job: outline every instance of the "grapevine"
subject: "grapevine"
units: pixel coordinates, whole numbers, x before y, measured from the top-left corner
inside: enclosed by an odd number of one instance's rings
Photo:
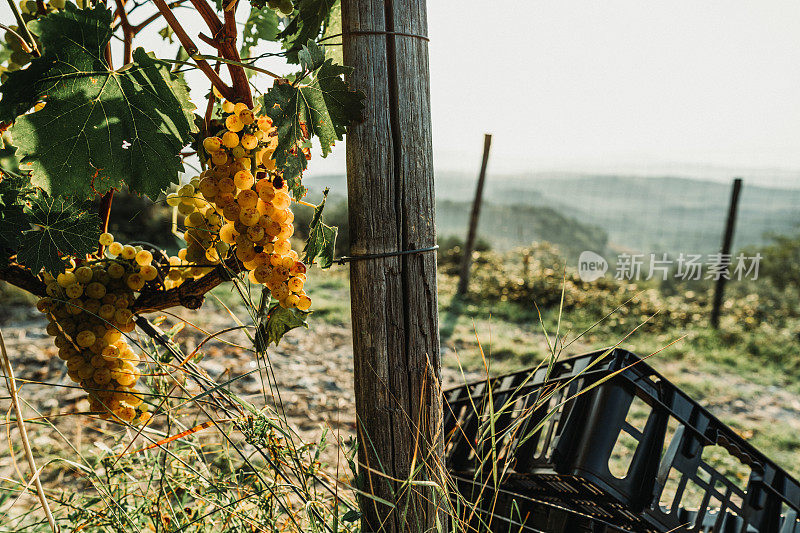
[[[313,0],[254,2],[244,30],[243,54],[262,41],[283,41],[286,59],[301,70],[284,78],[275,75],[274,85],[254,100],[246,69],[273,74],[241,56],[236,46],[236,0],[218,14],[205,0],[191,0],[192,7],[208,25],[213,38],[197,35],[223,57],[203,56],[172,10],[184,2],[153,2],[158,10],[136,24],[129,18],[141,3],[119,1],[115,11],[93,0],[37,2],[25,0],[13,6],[19,24],[7,27],[0,51],[0,125],[4,141],[0,156],[0,278],[40,296],[36,307],[48,320],[47,330],[66,365],[69,378],[88,393],[91,412],[120,423],[145,423],[151,417],[143,390],[138,389],[140,357],[128,341],[138,315],[174,306],[199,307],[204,294],[225,280],[237,279],[263,289],[268,305],[263,318],[268,340],[277,342],[285,331],[302,324],[313,303],[305,288],[307,269],[313,265],[331,266],[335,231],[321,221],[324,201],[316,207],[303,257],[292,246],[294,215],[292,205],[306,204],[302,175],[311,156],[311,138],[317,136],[325,156],[351,123],[360,120],[363,96],[347,87],[343,79],[348,69],[334,64],[317,42],[328,31],[330,6],[321,11]],[[141,243],[120,243],[106,230],[114,191],[124,187],[173,207],[179,224],[174,230],[184,245],[172,253]],[[161,36],[176,35],[181,44],[175,60],[163,60],[131,44],[138,31],[161,18],[168,24]],[[213,86],[203,117],[196,113],[178,66],[201,69]],[[196,153],[200,167],[196,176],[181,179],[185,150]],[[124,43],[123,65],[114,71],[110,42],[117,31]],[[91,213],[85,200],[102,196],[100,213]],[[232,83],[226,84],[219,69],[225,63]]]

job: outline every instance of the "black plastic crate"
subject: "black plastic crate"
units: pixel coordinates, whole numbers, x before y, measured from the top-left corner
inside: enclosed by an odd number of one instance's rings
[[[460,494],[473,503],[459,513],[460,525],[459,531],[473,532],[512,533],[625,533],[631,531],[598,518],[561,505],[557,503],[540,500],[501,489],[496,490],[490,489],[470,479],[456,477],[455,478]]]
[[[632,353],[619,349],[595,352],[558,361],[548,367],[527,370],[445,391],[446,458],[449,469],[457,478],[490,488],[499,479],[498,491],[553,504],[632,532],[695,531],[729,533],[800,533],[800,485],[792,477]]]

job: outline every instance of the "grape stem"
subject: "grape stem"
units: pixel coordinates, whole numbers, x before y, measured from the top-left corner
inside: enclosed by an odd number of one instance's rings
[[[221,56],[226,60],[233,84],[233,91],[238,100],[243,102],[252,109],[252,96],[247,76],[241,63],[241,59],[236,45],[237,29],[235,19],[235,9],[239,2],[224,11],[224,24],[220,19],[212,7],[204,0],[190,0],[192,4],[208,26],[212,37],[210,45],[217,49]],[[238,101],[230,98],[225,97],[232,101]]]
[[[301,200],[297,200],[293,198],[291,198],[291,200],[301,205],[308,206],[306,207],[311,207],[316,209],[318,206],[314,204]]]
[[[132,45],[133,39],[136,34],[134,27],[130,24],[125,6],[125,0],[117,0],[117,13],[120,18],[120,23],[123,33],[124,50],[123,53],[123,63],[127,64],[132,62]]]
[[[111,209],[114,193],[114,189],[110,189],[102,198],[100,203],[99,212],[101,223],[101,233],[107,232],[109,223]],[[98,254],[101,258],[103,256],[104,246],[100,243],[98,250]]]
[[[0,23],[0,28],[11,34],[19,40],[23,48],[26,53],[33,53],[29,46],[25,39],[19,34],[6,25]]]
[[[8,4],[13,12],[22,36],[35,57],[40,57],[40,53],[36,44],[35,40],[25,24],[15,0],[8,0]]]

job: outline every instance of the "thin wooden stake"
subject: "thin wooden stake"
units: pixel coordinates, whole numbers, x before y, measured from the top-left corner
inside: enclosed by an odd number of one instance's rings
[[[723,256],[729,256],[734,235],[737,215],[739,197],[742,185],[742,178],[735,178],[733,184],[731,193],[729,209],[721,252]],[[719,328],[719,322],[724,295],[724,288],[727,280],[725,276],[720,275],[716,282],[711,318],[711,324],[714,329]]]
[[[474,200],[471,214],[467,238],[464,245],[461,269],[459,282],[457,290],[457,295],[463,295],[467,292],[470,274],[470,270],[472,261],[472,255],[476,238],[485,180],[487,166],[492,137],[491,134],[485,134],[482,161]]]
[[[13,371],[7,353],[2,331],[0,331],[0,352],[2,352],[6,383],[15,413],[17,425],[20,432],[22,442],[28,464],[34,479],[37,495],[51,528],[54,533],[57,533],[59,530],[51,511],[45,496],[44,490],[41,483],[25,427],[23,415],[19,402],[17,392]]]

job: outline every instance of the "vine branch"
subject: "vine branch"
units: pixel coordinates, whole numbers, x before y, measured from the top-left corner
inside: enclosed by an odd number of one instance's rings
[[[195,58],[198,52],[198,48],[186,32],[164,0],[153,0],[160,13],[165,19],[176,35],[184,48],[200,69],[204,73],[223,96],[228,99],[233,100],[236,94],[233,89],[226,84],[224,82],[205,59]]]
[[[243,267],[234,255],[223,264],[217,266],[210,272],[196,280],[188,280],[175,288],[163,291],[150,291],[140,293],[130,309],[135,313],[154,312],[180,306],[190,309],[197,309],[202,305],[205,294],[222,283],[231,279],[231,276],[240,273]],[[12,263],[7,266],[0,268],[0,279],[39,297],[46,296],[44,282],[33,274],[30,270],[16,263]]]
[[[124,50],[123,55],[124,57],[123,64],[127,64],[132,62],[132,43],[133,39],[136,34],[136,31],[130,23],[128,17],[125,6],[125,0],[117,0],[117,13],[120,18],[120,23],[123,33]]]
[[[160,11],[151,15],[138,24],[133,27],[135,34],[139,32],[147,26],[162,16]],[[187,0],[176,0],[168,4],[168,7],[171,9],[175,7],[178,7]]]
[[[212,36],[208,41],[201,36],[200,38],[218,50],[221,56],[232,63],[226,61],[233,85],[233,91],[238,100],[244,102],[249,108],[253,106],[252,96],[247,76],[242,66],[235,63],[242,63],[236,45],[237,31],[235,17],[235,12],[238,2],[224,11],[224,24],[219,18],[214,10],[206,0],[189,0],[206,23]]]
[[[34,57],[39,57],[41,54],[37,47],[35,40],[27,27],[16,3],[14,0],[8,0],[8,3],[14,15],[21,33],[31,50]]]

